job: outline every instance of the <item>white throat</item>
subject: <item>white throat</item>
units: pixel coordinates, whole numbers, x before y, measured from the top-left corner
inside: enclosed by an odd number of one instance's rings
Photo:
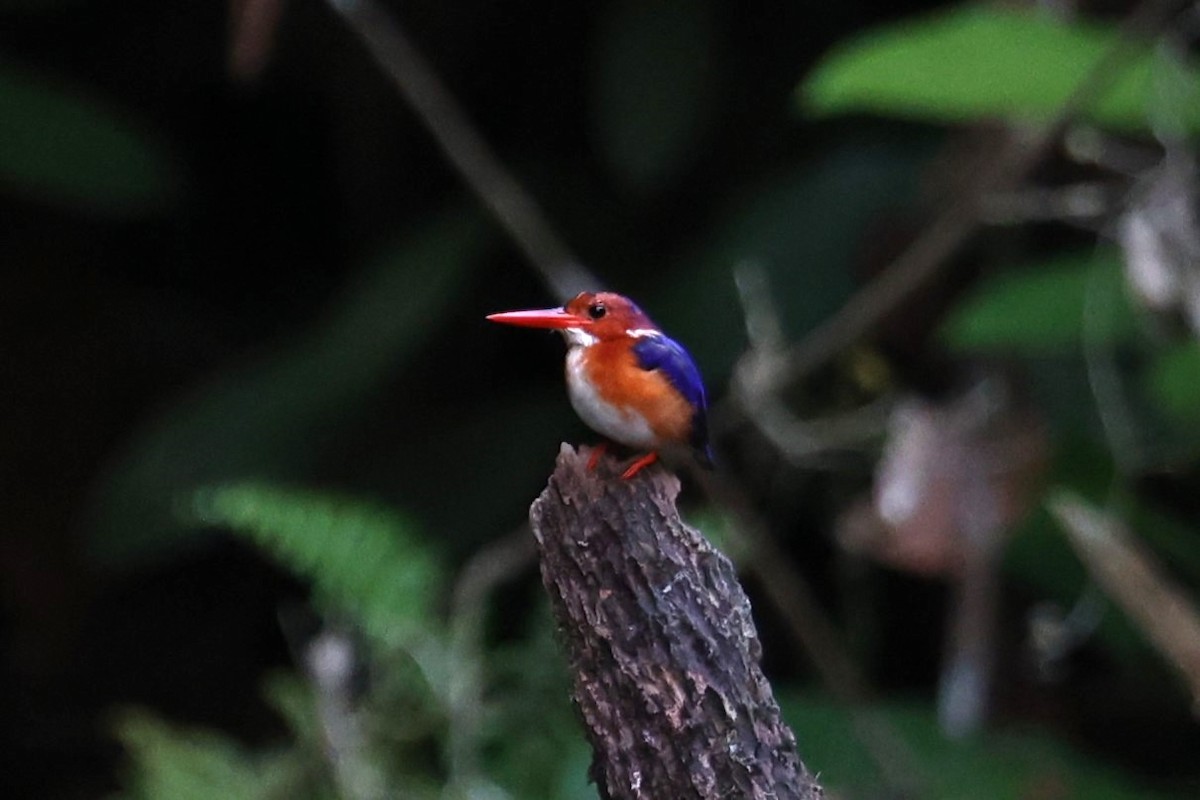
[[[580,328],[567,328],[562,330],[563,335],[569,348],[573,349],[579,347],[587,347],[599,342],[598,338]]]

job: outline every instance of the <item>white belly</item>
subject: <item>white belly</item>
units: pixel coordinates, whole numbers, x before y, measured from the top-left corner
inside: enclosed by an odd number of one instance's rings
[[[567,352],[566,377],[570,402],[581,419],[592,429],[614,441],[636,449],[650,450],[658,448],[658,440],[641,414],[631,409],[614,406],[604,401],[584,377],[582,359],[583,347],[573,347]]]

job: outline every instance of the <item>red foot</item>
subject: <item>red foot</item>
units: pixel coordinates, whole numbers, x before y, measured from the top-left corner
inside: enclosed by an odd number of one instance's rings
[[[647,454],[637,459],[622,473],[621,478],[626,480],[631,478],[638,474],[641,470],[654,463],[658,460],[658,452],[652,451]]]
[[[608,446],[606,442],[599,442],[593,449],[586,466],[588,472],[594,471],[597,465],[607,450]]]

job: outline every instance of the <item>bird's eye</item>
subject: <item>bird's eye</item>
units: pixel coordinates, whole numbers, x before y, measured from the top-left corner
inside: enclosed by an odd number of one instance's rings
[[[604,304],[597,302],[588,307],[587,312],[590,318],[594,320],[600,319],[606,315],[607,310]]]

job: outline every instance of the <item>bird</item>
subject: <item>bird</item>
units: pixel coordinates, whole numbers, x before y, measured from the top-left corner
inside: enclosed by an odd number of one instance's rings
[[[629,298],[613,292],[582,292],[561,307],[494,313],[486,319],[507,325],[558,330],[567,343],[565,374],[570,402],[577,414],[591,428],[610,440],[642,453],[620,475],[628,480],[658,460],[660,452],[692,451],[703,466],[713,468],[713,456],[708,434],[707,399],[700,373],[687,349],[666,334]],[[592,470],[607,447],[603,442],[593,452],[587,467]]]

